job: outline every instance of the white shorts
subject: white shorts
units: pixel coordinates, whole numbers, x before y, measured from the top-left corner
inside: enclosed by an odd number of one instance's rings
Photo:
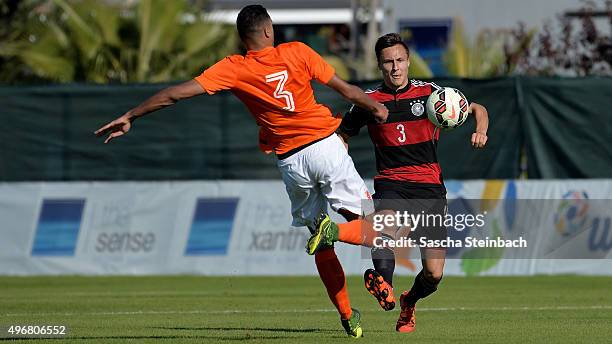
[[[286,158],[277,162],[291,202],[291,208],[293,219],[292,226],[309,226],[320,213],[327,210],[327,203],[336,211],[343,208],[361,216],[363,200],[371,200],[371,196],[363,180],[355,169],[354,164],[342,141],[335,133],[330,136],[313,144]]]

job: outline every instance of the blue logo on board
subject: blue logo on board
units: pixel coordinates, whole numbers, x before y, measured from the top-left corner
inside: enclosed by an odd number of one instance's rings
[[[78,239],[83,211],[85,203],[85,199],[44,199],[40,212],[36,231],[31,253],[32,256],[74,256],[75,249]]]
[[[239,199],[237,198],[198,198],[193,220],[187,244],[185,251],[185,255],[226,255],[236,211]]]

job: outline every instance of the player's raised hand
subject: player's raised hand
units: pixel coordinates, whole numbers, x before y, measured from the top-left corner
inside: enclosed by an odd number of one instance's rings
[[[486,134],[479,132],[474,132],[472,135],[471,139],[471,143],[473,147],[478,148],[482,148],[484,147],[486,143],[488,138]]]
[[[109,142],[113,139],[117,137],[121,136],[125,134],[130,130],[133,117],[128,114],[125,114],[120,117],[102,127],[94,132],[96,136],[100,137],[108,134],[108,136],[104,142],[105,144]]]
[[[381,123],[385,123],[388,117],[388,110],[383,104],[377,103],[376,111],[373,112],[376,122]]]

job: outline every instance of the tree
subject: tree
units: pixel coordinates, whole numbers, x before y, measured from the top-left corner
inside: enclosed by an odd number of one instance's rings
[[[128,5],[91,0],[52,0],[41,4],[31,1],[23,1],[21,6],[28,9],[29,14],[22,23],[23,28],[0,48],[0,56],[20,63],[25,72],[12,74],[0,69],[1,82],[16,83],[28,72],[42,80],[58,82],[89,82],[98,83],[159,82],[192,77],[224,56],[234,52],[237,47],[237,37],[233,26],[211,22],[202,16],[199,10],[184,0],[142,0]]]
[[[472,42],[466,38],[461,20],[455,18],[448,47],[444,57],[444,61],[449,74],[456,77],[485,78],[506,75],[513,73],[518,62],[517,57],[526,54],[536,33],[535,29],[526,30],[525,26],[519,22],[517,29],[482,30]]]
[[[601,76],[612,76],[612,36],[600,32],[607,22],[608,32],[612,29],[612,1],[607,0],[603,2],[604,10],[598,10],[595,1],[585,1],[583,6],[578,11],[569,11],[557,17],[557,25],[547,21],[537,38],[530,47],[528,53],[517,58],[519,73],[533,75],[582,76],[596,75]],[[596,25],[596,19],[600,20],[600,25]]]

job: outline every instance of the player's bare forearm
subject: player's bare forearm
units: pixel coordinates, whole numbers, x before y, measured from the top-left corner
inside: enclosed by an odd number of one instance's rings
[[[133,119],[140,117],[168,106],[172,105],[181,100],[205,93],[199,84],[194,79],[186,82],[163,89],[152,96],[136,107],[125,113]]]
[[[487,135],[488,125],[489,124],[488,113],[485,107],[479,104],[475,103],[471,103],[469,111],[474,117],[476,122],[476,126],[475,131],[472,135],[471,140],[472,145],[476,148],[482,148],[485,146],[488,139]]]
[[[370,112],[375,113],[380,108],[381,104],[375,101],[366,94],[358,87],[353,85],[349,85],[351,91],[344,97],[350,101],[354,104]]]
[[[347,100],[356,105],[372,113],[377,121],[380,123],[384,123],[388,116],[388,111],[385,106],[375,101],[366,94],[358,87],[350,84],[335,75],[326,85],[335,90]]]
[[[109,135],[103,143],[107,143],[115,138],[124,135],[130,130],[133,121],[137,118],[171,105],[181,100],[205,93],[201,86],[195,80],[191,80],[180,84],[163,89],[152,96],[136,107],[128,111],[121,116],[95,131],[96,136]]]
[[[474,115],[476,123],[476,132],[487,134],[489,120],[488,119],[488,112],[485,107],[477,103],[470,103],[470,113]]]
[[[156,111],[168,106],[172,105],[178,101],[177,99],[173,98],[166,89],[164,89],[155,94],[140,104],[136,107],[126,112],[126,114],[129,118],[134,119]]]

